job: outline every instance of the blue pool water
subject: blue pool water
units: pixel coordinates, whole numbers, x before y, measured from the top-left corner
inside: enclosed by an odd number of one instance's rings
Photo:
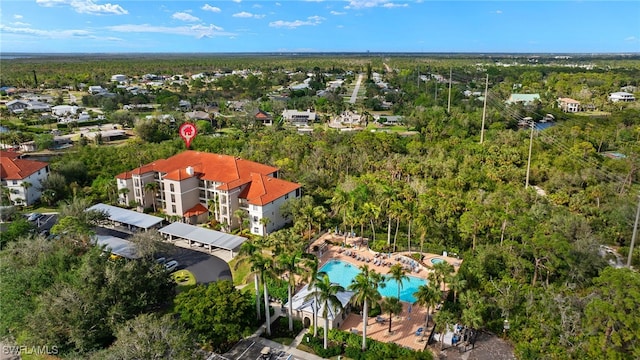
[[[327,273],[331,281],[339,284],[347,289],[359,271],[358,267],[339,260],[331,260],[322,267],[320,271]],[[427,284],[426,280],[408,275],[408,280],[404,280],[402,283],[402,287],[400,290],[400,300],[413,303],[416,299],[413,295],[417,290],[419,286]],[[398,285],[396,281],[388,278],[385,282],[387,286],[378,289],[383,297],[396,297],[398,293]]]
[[[444,260],[440,258],[433,258],[429,261],[431,261],[431,263],[435,265],[436,264],[445,262],[444,261]]]

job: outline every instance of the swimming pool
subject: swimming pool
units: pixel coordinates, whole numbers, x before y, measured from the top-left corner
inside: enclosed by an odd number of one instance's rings
[[[352,280],[359,272],[358,267],[349,263],[338,260],[331,260],[319,270],[327,273],[331,281],[339,284],[346,289],[351,284]],[[413,295],[417,290],[419,286],[427,284],[426,280],[408,275],[408,280],[403,280],[401,289],[400,290],[400,300],[413,303],[416,299]],[[398,285],[396,281],[388,278],[385,282],[387,286],[378,289],[383,297],[396,297],[398,293]]]
[[[445,260],[440,258],[432,258],[430,261],[431,263],[435,265],[436,264],[445,262]]]

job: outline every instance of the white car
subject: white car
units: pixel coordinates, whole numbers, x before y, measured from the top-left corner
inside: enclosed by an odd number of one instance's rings
[[[43,214],[39,213],[35,212],[37,213],[32,213],[28,215],[27,220],[30,221],[35,221],[44,216]]]
[[[155,258],[156,263],[161,264],[165,264],[167,260],[165,257],[160,257],[156,259]]]
[[[164,264],[166,270],[170,272],[174,271],[178,266],[179,264],[176,260],[172,260]]]

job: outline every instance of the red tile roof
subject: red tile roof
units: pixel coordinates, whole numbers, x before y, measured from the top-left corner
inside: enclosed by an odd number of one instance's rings
[[[204,206],[202,204],[198,203],[198,204],[188,210],[182,214],[186,217],[195,216],[208,212],[208,209]]]
[[[48,163],[39,161],[23,159],[19,158],[20,154],[12,151],[0,151],[0,178],[4,180],[21,180],[26,178],[39,170],[48,166]]]
[[[253,173],[251,176],[251,181],[247,187],[239,194],[239,198],[246,198],[249,204],[263,206],[301,187],[299,184],[259,174]]]

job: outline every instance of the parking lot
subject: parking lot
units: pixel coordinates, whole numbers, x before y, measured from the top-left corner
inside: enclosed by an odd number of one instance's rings
[[[242,340],[233,348],[228,352],[222,355],[213,354],[207,360],[286,360],[303,360],[303,358],[293,356],[293,355],[281,349],[269,346],[271,343],[267,344],[265,339],[256,337]],[[269,347],[271,350],[269,356],[263,356],[262,352],[265,347]]]

